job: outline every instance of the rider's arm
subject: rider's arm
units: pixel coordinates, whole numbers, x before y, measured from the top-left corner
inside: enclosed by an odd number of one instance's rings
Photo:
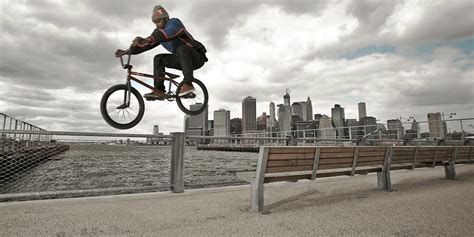
[[[134,43],[130,46],[130,53],[134,55],[137,54],[147,51],[156,47],[160,44],[158,43],[154,43],[152,45],[150,39],[149,41],[149,36],[148,38],[145,38],[143,43],[142,44],[138,44]]]

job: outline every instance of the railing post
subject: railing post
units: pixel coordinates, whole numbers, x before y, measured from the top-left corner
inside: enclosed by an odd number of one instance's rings
[[[296,137],[292,134],[290,136],[286,136],[287,140],[286,141],[286,145],[289,146],[297,146],[298,141]]]
[[[175,193],[179,193],[184,192],[184,181],[183,177],[184,171],[184,154],[185,134],[182,132],[178,132],[170,134],[173,136],[172,143],[171,163],[170,178],[170,190]]]

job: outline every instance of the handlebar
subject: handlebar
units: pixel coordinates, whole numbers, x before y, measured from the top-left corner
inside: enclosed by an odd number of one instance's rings
[[[120,61],[123,68],[126,69],[131,68],[130,62],[131,58],[131,51],[132,50],[128,49],[127,50],[126,49],[122,55],[120,55]],[[128,55],[127,62],[125,65],[123,61],[123,56],[126,55]]]

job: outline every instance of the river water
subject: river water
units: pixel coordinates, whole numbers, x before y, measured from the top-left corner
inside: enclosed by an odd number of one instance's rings
[[[133,189],[148,188],[152,190],[169,190],[169,185],[171,150],[170,146],[111,145],[99,144],[89,144],[83,145],[71,144],[68,151],[33,168],[25,173],[2,189],[1,193],[22,193],[68,191],[98,189]],[[235,172],[255,170],[258,153],[238,152],[206,151],[197,150],[194,146],[185,146],[185,162],[184,175],[185,187],[202,187],[234,184],[243,182],[236,178]]]

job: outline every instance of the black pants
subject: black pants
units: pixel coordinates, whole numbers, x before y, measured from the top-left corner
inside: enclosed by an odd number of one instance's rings
[[[193,70],[197,69],[203,66],[205,62],[203,56],[194,49],[186,45],[182,45],[177,48],[176,53],[178,55],[170,54],[159,54],[154,57],[154,76],[164,77],[165,67],[170,68],[177,69],[182,71],[184,77],[183,82],[190,85],[193,78]],[[154,84],[155,88],[160,90],[165,91],[164,80],[155,80]]]

